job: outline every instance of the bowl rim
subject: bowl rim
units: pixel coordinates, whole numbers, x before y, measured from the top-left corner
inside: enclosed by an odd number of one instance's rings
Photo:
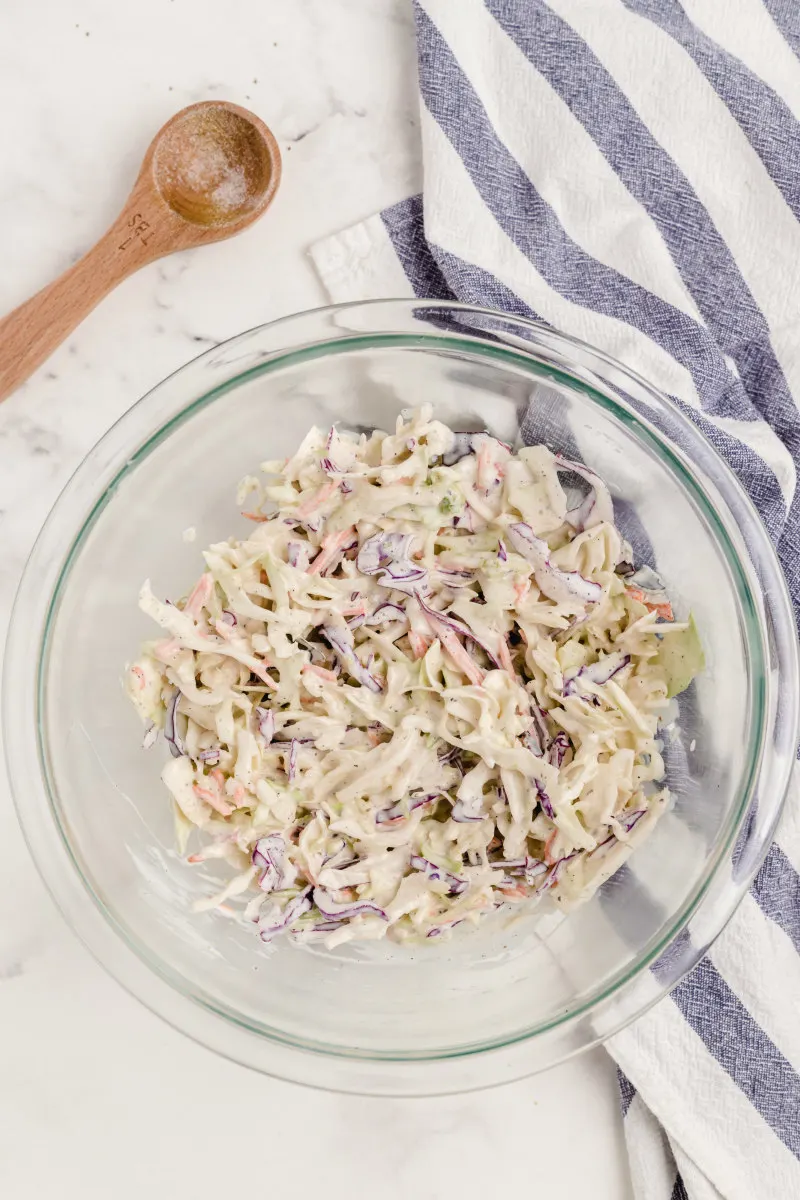
[[[751,676],[754,692],[749,714],[751,744],[739,797],[700,881],[661,935],[650,947],[577,1006],[538,1025],[490,1042],[425,1053],[363,1051],[297,1039],[260,1023],[255,1024],[188,987],[128,935],[124,925],[97,894],[70,843],[58,813],[57,790],[50,773],[42,715],[49,637],[70,570],[90,531],[124,477],[176,428],[205,406],[253,378],[304,361],[364,347],[456,345],[490,359],[503,359],[542,379],[542,370],[530,371],[543,341],[560,352],[576,348],[643,387],[696,439],[704,439],[668,397],[606,353],[530,319],[447,301],[417,300],[378,300],[326,306],[260,325],[202,353],[155,386],[115,422],[83,459],[54,505],[33,548],[18,591],[9,628],[3,692],[8,769],[17,812],[32,855],[58,906],[63,909],[63,862],[57,885],[41,860],[41,826],[28,803],[31,787],[40,809],[44,799],[51,834],[56,833],[72,871],[113,931],[147,968],[187,1000],[269,1042],[341,1061],[388,1064],[431,1063],[504,1049],[576,1023],[645,972],[674,943],[696,913],[737,837],[763,767],[770,707],[766,641],[757,582],[747,556],[742,557],[725,497],[726,522],[682,451],[631,404],[567,370],[559,371],[548,362],[547,372],[581,391],[630,426],[686,481],[688,491],[710,525],[734,579],[740,616],[747,629],[746,650],[758,660]],[[335,329],[329,338],[273,351],[250,368],[238,372],[180,406],[133,448],[128,434],[147,416],[165,385],[242,342],[312,318],[356,309],[393,309],[399,305],[405,312],[445,310],[497,319],[533,333],[538,344],[525,348],[490,345],[473,332],[359,333]],[[96,494],[59,564],[53,566],[51,536],[70,500],[81,500],[81,489]],[[19,693],[20,647],[36,643],[35,730],[20,724],[20,713],[31,711],[11,698]],[[716,461],[726,488],[737,492],[762,534],[764,551],[778,583],[785,615],[791,611],[786,585],[759,517],[727,464],[704,442]],[[34,732],[39,779],[33,779],[21,748]],[[727,916],[731,916],[761,858],[739,885]],[[104,463],[108,477],[99,487],[91,483],[96,465]],[[797,653],[787,666],[797,682]],[[677,976],[653,999],[659,999],[681,976]],[[74,902],[66,918],[75,926]],[[99,960],[120,979],[103,954]],[[782,797],[771,824],[777,823]],[[771,838],[764,838],[762,858]],[[93,951],[95,939],[84,937]],[[36,623],[43,616],[40,638]]]

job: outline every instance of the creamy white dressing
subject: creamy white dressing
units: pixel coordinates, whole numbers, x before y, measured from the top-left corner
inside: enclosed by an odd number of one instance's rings
[[[160,601],[145,582],[139,605],[163,630],[127,671],[127,691],[147,725],[145,745],[162,729],[172,754],[161,776],[174,802],[181,850],[192,863],[218,857],[235,873],[198,907],[241,911],[267,942],[278,936],[337,945],[349,939],[446,937],[460,923],[475,924],[494,909],[532,904],[548,893],[563,905],[586,900],[651,829],[668,801],[656,739],[668,697],[703,665],[693,625],[674,623],[666,592],[653,571],[630,583],[630,551],[616,531],[608,488],[587,468],[558,459],[544,445],[512,451],[487,434],[454,434],[423,408],[399,418],[395,434],[310,430],[296,454],[243,481],[238,496],[253,524],[245,536],[211,546],[204,555],[206,569],[187,598],[176,605]],[[589,490],[570,508],[563,474],[580,476]]]

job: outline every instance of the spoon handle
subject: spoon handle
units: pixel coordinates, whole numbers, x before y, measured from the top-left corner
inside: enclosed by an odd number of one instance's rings
[[[0,321],[0,401],[27,379],[116,285],[139,268],[178,247],[171,245],[168,231],[164,229],[163,213],[143,188],[135,188],[121,214],[104,236],[68,270]]]

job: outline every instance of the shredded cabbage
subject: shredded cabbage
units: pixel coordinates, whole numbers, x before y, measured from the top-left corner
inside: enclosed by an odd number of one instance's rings
[[[127,690],[146,724],[145,745],[162,729],[172,755],[161,775],[174,803],[182,850],[192,829],[200,832],[190,863],[222,858],[234,872],[226,886],[198,907],[238,903],[267,943],[279,935],[334,946],[349,939],[442,937],[463,922],[474,925],[490,912],[540,900],[546,894],[564,906],[586,900],[650,831],[668,803],[658,732],[670,696],[703,666],[695,625],[675,622],[662,582],[649,568],[635,575],[631,552],[615,528],[609,490],[595,474],[538,446],[513,451],[489,435],[454,433],[423,408],[399,418],[395,434],[360,435],[312,428],[290,460],[263,464],[264,478],[243,480],[239,495],[254,526],[249,535],[213,545],[204,554],[206,569],[187,598],[176,604],[160,600],[145,582],[139,605],[163,631],[127,671]],[[582,479],[583,497],[572,507],[564,476]]]

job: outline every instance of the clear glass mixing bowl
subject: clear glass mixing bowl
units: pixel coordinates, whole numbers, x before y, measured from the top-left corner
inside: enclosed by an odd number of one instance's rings
[[[5,746],[20,819],[41,874],[64,913],[95,955],[127,988],[178,1028],[241,1063],[293,1080],[320,1086],[387,1094],[427,1094],[483,1086],[530,1073],[603,1039],[638,1016],[696,963],[733,911],[769,844],[786,790],[797,738],[798,674],[795,633],[785,585],[762,524],[726,466],[666,398],[612,359],[539,325],[495,313],[435,302],[387,301],[315,310],[250,331],[206,353],[158,386],[119,421],[82,463],[45,524],[21,584],[10,631],[4,685]],[[137,608],[137,591],[148,576],[160,595],[183,595],[200,570],[200,549],[241,529],[235,485],[263,459],[289,454],[312,423],[391,428],[400,409],[427,401],[453,428],[487,428],[504,440],[542,441],[580,456],[609,483],[624,530],[641,545],[644,530],[681,615],[693,610],[705,645],[707,669],[682,700],[682,741],[669,756],[675,804],[649,840],[587,906],[566,917],[541,909],[510,927],[495,923],[445,944],[406,949],[379,943],[328,951],[277,943],[268,951],[250,929],[217,912],[193,915],[190,902],[210,889],[208,881],[174,855],[171,810],[159,779],[164,750],[141,751],[141,726],[120,686],[124,665],[152,630]],[[189,525],[198,531],[195,543],[181,539]]]

